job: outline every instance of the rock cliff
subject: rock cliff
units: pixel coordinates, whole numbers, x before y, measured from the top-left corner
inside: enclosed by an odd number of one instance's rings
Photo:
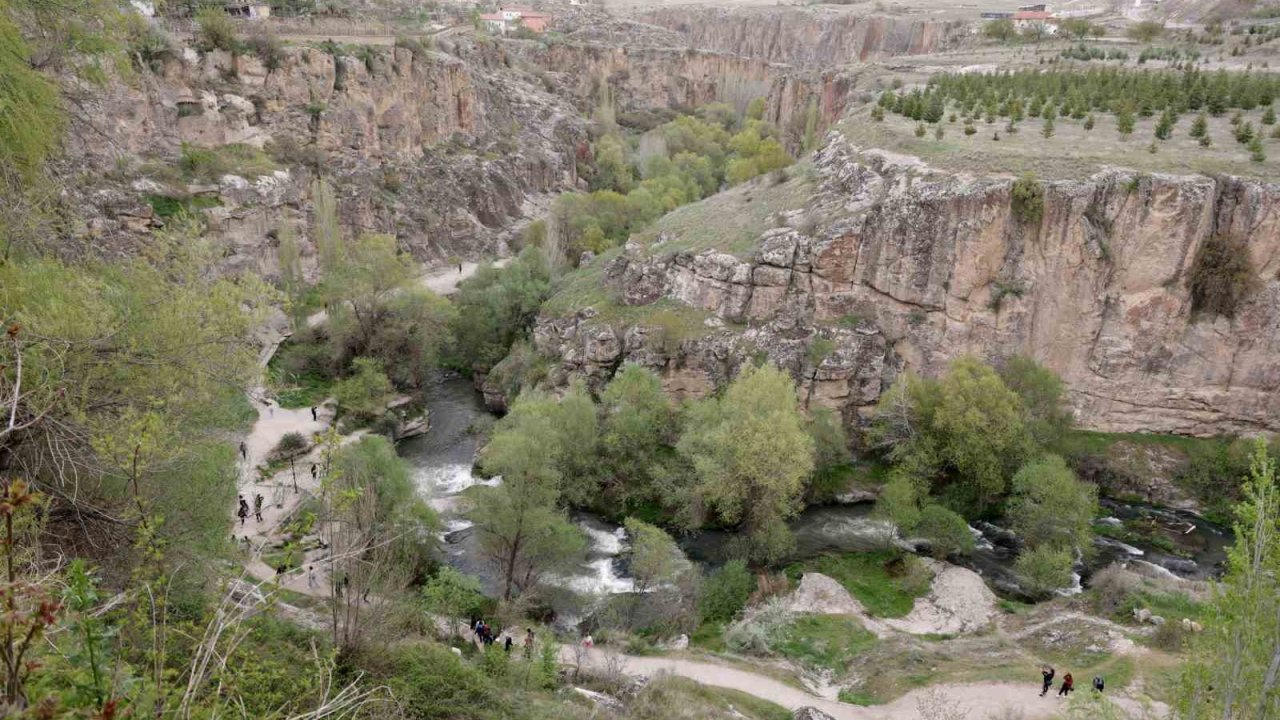
[[[673,252],[632,243],[617,256],[598,259],[616,304],[640,307],[673,301],[708,313],[705,329],[674,344],[660,341],[661,330],[644,322],[605,324],[594,307],[540,318],[535,332],[536,348],[552,360],[552,384],[581,373],[598,386],[625,360],[658,369],[673,394],[700,395],[727,381],[743,363],[765,356],[794,374],[806,402],[835,407],[853,425],[902,371],[939,374],[951,359],[971,353],[995,362],[1016,353],[1031,354],[1063,377],[1080,423],[1107,431],[1153,431],[1199,435],[1280,430],[1280,186],[1225,177],[1143,175],[1112,169],[1084,181],[1050,181],[1042,185],[1044,209],[1039,222],[1024,222],[1013,208],[1010,178],[964,176],[936,171],[913,159],[854,148],[835,132],[815,158],[814,192],[805,212],[779,213],[779,226],[762,234],[749,258],[713,250]],[[1255,283],[1233,318],[1194,314],[1187,280],[1201,246],[1215,237],[1240,238],[1248,249]]]
[[[837,10],[765,8],[736,8],[731,10],[701,7],[666,7],[639,14],[636,19],[682,34],[690,47],[797,65],[828,67],[879,60],[897,55],[932,53],[947,48],[965,33],[967,22],[854,14]]]
[[[148,207],[147,197],[203,195],[215,206],[202,211],[229,252],[227,265],[251,267],[270,276],[274,271],[273,231],[283,222],[303,227],[312,211],[308,185],[319,164],[335,186],[344,232],[390,232],[420,260],[440,262],[448,255],[470,256],[503,253],[512,226],[552,194],[577,187],[575,150],[586,138],[586,121],[574,107],[546,90],[536,76],[509,67],[510,59],[498,45],[458,43],[449,54],[408,47],[367,47],[336,52],[305,46],[280,48],[268,63],[254,53],[201,52],[180,47],[157,58],[136,77],[78,93],[81,110],[67,152],[75,165],[100,171],[99,185],[82,189],[83,215],[92,219],[85,232],[95,247],[124,249],[163,223]],[[282,168],[267,178],[224,177],[211,185],[192,185],[173,178],[185,146],[217,150],[231,143],[267,148]]]

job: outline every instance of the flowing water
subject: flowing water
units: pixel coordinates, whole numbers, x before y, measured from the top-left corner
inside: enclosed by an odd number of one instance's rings
[[[467,519],[463,491],[474,485],[499,483],[499,478],[484,480],[471,473],[478,437],[468,430],[489,415],[469,382],[456,377],[439,383],[429,395],[430,432],[400,444],[400,454],[411,464],[417,486],[443,519],[442,546],[448,563],[479,578],[489,592],[499,591],[497,572],[483,556],[471,521]],[[1231,533],[1191,513],[1107,500],[1101,501],[1108,515],[1099,525],[1142,527],[1144,539],[1123,541],[1097,535],[1093,554],[1077,563],[1074,586],[1063,594],[1078,593],[1094,571],[1116,560],[1145,563],[1177,577],[1200,579],[1220,575]],[[793,560],[805,560],[825,553],[866,551],[881,548],[891,535],[889,525],[873,516],[871,503],[809,507],[790,522],[797,544]],[[633,588],[623,559],[627,549],[627,537],[619,526],[587,513],[574,513],[573,518],[589,539],[588,558],[571,573],[551,579],[554,585],[583,594],[595,595],[631,592]],[[964,563],[985,577],[994,590],[1009,597],[1023,597],[1012,567],[1021,544],[1014,533],[998,525],[979,521],[970,528],[975,538],[975,551]],[[680,546],[690,559],[713,567],[722,563],[734,533],[723,531],[707,531],[681,539]]]
[[[479,578],[489,593],[501,591],[497,570],[483,555],[463,496],[466,489],[476,485],[494,485],[501,482],[500,478],[482,479],[471,472],[479,438],[472,430],[474,424],[485,421],[488,415],[479,395],[465,378],[452,378],[440,382],[428,394],[430,429],[426,434],[403,441],[398,448],[400,455],[409,462],[419,491],[440,515],[444,525],[441,537],[445,558],[453,566]],[[590,540],[587,559],[572,572],[552,579],[553,584],[585,594],[630,592],[633,583],[625,575],[622,557],[627,548],[625,535],[619,527],[587,514],[577,513],[572,518]]]

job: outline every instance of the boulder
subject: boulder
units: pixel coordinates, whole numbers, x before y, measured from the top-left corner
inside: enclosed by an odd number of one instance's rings
[[[1142,623],[1146,622],[1151,618],[1152,614],[1150,610],[1145,608],[1134,608],[1132,612],[1134,618],[1137,622]]]
[[[1151,615],[1148,621],[1151,625],[1160,626],[1165,624],[1166,620],[1164,617],[1156,615]]]
[[[684,650],[688,648],[689,644],[689,636],[682,634],[677,637],[668,645],[671,650]]]
[[[802,576],[799,586],[790,598],[788,609],[792,612],[831,615],[852,615],[861,616],[866,613],[862,605],[836,580],[820,573],[806,573]]]

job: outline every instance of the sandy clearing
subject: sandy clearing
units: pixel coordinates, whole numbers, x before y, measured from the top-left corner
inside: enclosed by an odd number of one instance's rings
[[[627,675],[648,677],[664,672],[687,678],[706,685],[733,689],[772,702],[793,711],[801,707],[814,707],[839,720],[919,720],[918,700],[930,692],[939,692],[949,706],[966,708],[975,719],[1008,710],[1021,713],[1023,720],[1046,720],[1055,716],[1065,706],[1065,700],[1052,695],[1040,698],[1038,681],[1030,669],[1028,683],[1022,684],[993,682],[937,685],[913,691],[886,705],[866,707],[821,698],[764,675],[722,665],[678,658],[644,657],[617,654],[598,648],[588,652],[582,664],[591,669],[605,669],[611,664],[621,663],[621,671]],[[1142,705],[1129,697],[1110,696],[1127,711],[1135,714]],[[574,648],[566,647],[561,650],[561,662],[576,665]],[[1154,709],[1157,717],[1167,716],[1167,708],[1158,704]]]

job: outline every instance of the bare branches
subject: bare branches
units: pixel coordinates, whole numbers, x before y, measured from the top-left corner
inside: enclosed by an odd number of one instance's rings
[[[6,445],[13,434],[36,426],[49,414],[63,395],[63,390],[59,388],[52,399],[44,399],[39,392],[44,389],[38,387],[24,392],[23,385],[24,377],[23,344],[19,337],[21,325],[15,322],[6,330],[6,342],[12,347],[13,363],[12,378],[5,371],[9,366],[0,362],[0,395],[7,410],[5,422],[0,428],[0,450]],[[30,407],[30,402],[38,399],[37,407]]]

